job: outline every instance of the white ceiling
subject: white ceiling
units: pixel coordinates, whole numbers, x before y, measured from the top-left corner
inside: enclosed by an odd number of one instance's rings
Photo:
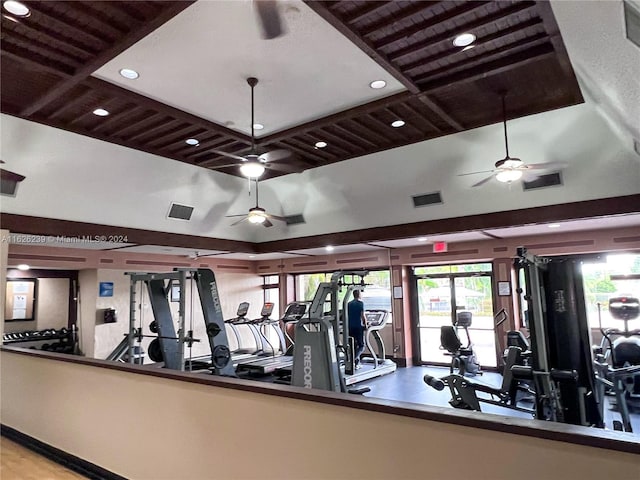
[[[620,215],[610,217],[591,219],[584,219],[547,224],[529,225],[509,228],[485,230],[489,233],[504,238],[523,236],[557,233],[559,234],[586,230],[601,229],[608,229],[630,227],[636,227],[640,230],[640,215]],[[558,225],[558,228],[550,228],[549,225]]]
[[[278,2],[288,30],[287,35],[266,41],[261,39],[251,1],[199,1],[96,71],[94,75],[133,91],[245,133],[250,133],[250,89],[246,82],[247,77],[258,77],[259,83],[255,90],[256,121],[266,127],[256,135],[265,135],[401,91],[405,88],[356,46],[323,20],[301,1],[289,0]],[[118,74],[121,68],[132,68],[141,75],[137,80],[126,80]],[[387,80],[386,88],[378,90],[369,89],[369,82],[378,79]]]
[[[478,232],[459,232],[461,233],[446,234],[429,236],[425,236],[386,241],[374,242],[375,244],[390,248],[396,248],[419,247],[431,244],[438,241],[442,241],[450,243],[458,242],[475,241],[487,240],[488,237]]]
[[[624,24],[623,1],[560,1],[554,0],[551,4],[572,64],[580,83],[583,92],[628,145],[633,145],[633,137],[640,142],[640,49],[626,38]],[[635,7],[640,13],[640,1],[632,0]]]

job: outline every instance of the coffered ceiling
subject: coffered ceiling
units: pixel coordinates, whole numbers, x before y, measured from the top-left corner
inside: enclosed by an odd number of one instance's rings
[[[324,247],[327,241],[343,246],[449,234],[482,235],[471,231],[640,212],[640,162],[629,139],[636,137],[640,71],[639,49],[623,37],[622,2],[551,2],[513,1],[477,2],[453,1],[278,1],[287,32],[274,40],[261,40],[250,0],[181,2],[25,1],[32,14],[23,19],[2,18],[1,80],[2,158],[7,168],[27,177],[14,197],[2,196],[2,226],[14,232],[51,235],[129,233],[130,240],[113,248],[183,248],[189,251],[276,255]],[[268,170],[260,185],[260,205],[275,215],[302,215],[307,223],[264,228],[224,217],[244,213],[256,203],[236,167],[218,168],[230,162],[213,150],[242,154],[250,149],[248,76],[256,76],[256,120],[266,128],[257,132],[259,150],[287,149],[295,155],[282,163],[286,171]],[[526,163],[553,162],[563,165],[561,185],[524,192],[521,183],[505,184],[493,180],[479,188],[472,187],[481,177],[459,175],[490,169],[505,154],[499,94],[506,92],[510,150]],[[190,222],[166,218],[172,201],[194,208]],[[440,192],[441,203],[414,209],[411,196]],[[473,48],[454,47],[452,40],[463,31],[477,35]],[[141,76],[133,81],[119,76],[120,68],[135,68]],[[386,87],[376,91],[368,86],[372,80],[386,80]],[[98,107],[111,112],[103,118],[91,113]],[[390,123],[400,118],[406,125],[394,129]],[[198,146],[186,145],[187,138],[197,138]],[[304,173],[284,176],[288,168]]]
[[[263,77],[256,91],[257,120],[266,126],[259,140],[259,149],[286,149],[296,154],[288,161],[295,169],[308,169],[497,122],[502,118],[497,92],[508,91],[508,117],[519,117],[582,102],[582,96],[548,2],[518,1],[470,2],[380,1],[281,1],[279,5],[288,30],[284,37],[262,41],[255,25],[251,2],[103,2],[99,1],[53,2],[24,1],[33,14],[18,20],[2,16],[2,112],[202,167],[213,168],[230,163],[211,149],[242,155],[249,149],[249,90],[244,80],[249,76]],[[462,32],[473,32],[478,39],[471,49],[456,48],[451,41]],[[125,80],[117,74],[120,68],[133,68],[140,72],[139,80]],[[369,81],[384,79],[388,86],[378,92],[369,88]],[[98,107],[110,111],[109,117],[98,117],[91,112]],[[187,138],[196,138],[200,144],[195,147],[184,144]],[[400,118],[406,125],[395,129],[389,124]],[[237,166],[220,170],[238,176]],[[319,140],[329,144],[324,149],[314,147]],[[270,169],[266,177],[284,174]]]

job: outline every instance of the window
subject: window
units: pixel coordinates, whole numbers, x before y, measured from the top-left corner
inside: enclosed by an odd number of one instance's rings
[[[377,270],[370,272],[364,279],[366,286],[363,291],[361,297],[366,309],[383,309],[392,312],[392,297],[391,282],[389,270]],[[311,301],[320,283],[330,281],[333,272],[325,273],[320,273],[300,274],[295,276],[296,294],[297,301]],[[340,305],[341,304],[347,289],[341,289],[339,296]],[[392,317],[390,314],[387,323],[392,323]],[[351,277],[347,275],[345,281],[352,281]]]
[[[432,266],[418,267],[414,268],[415,275],[433,275],[442,274],[484,272],[492,272],[492,263],[473,263],[475,264],[446,265]]]
[[[587,315],[590,328],[599,328],[601,320],[602,328],[624,328],[623,321],[611,318],[608,309],[608,302],[610,298],[618,296],[631,296],[636,297],[640,296],[640,254],[609,254],[599,262],[585,262],[582,266],[583,281]],[[630,322],[631,329],[640,327],[640,320],[635,320]],[[598,308],[600,304],[600,314]]]
[[[278,275],[268,275],[263,277],[263,282],[264,302],[272,302],[274,305],[273,312],[271,318],[280,318],[279,288],[279,279]]]

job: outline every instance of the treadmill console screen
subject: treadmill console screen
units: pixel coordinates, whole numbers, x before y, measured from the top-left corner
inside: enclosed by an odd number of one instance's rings
[[[303,303],[291,303],[288,307],[285,313],[285,317],[296,317],[298,318],[303,316],[306,312],[307,304]]]
[[[274,307],[274,303],[270,302],[265,302],[262,309],[261,314],[262,317],[270,317],[272,313]]]
[[[237,312],[237,317],[243,317],[247,315],[248,311],[250,305],[249,302],[242,302],[241,304],[240,302]]]
[[[365,315],[367,323],[371,326],[377,326],[381,325],[385,322],[386,316],[386,311],[365,311]]]

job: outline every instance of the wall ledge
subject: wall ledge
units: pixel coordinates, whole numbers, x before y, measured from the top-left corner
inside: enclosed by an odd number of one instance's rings
[[[13,355],[24,355],[43,360],[51,360],[72,363],[85,366],[109,369],[118,371],[210,386],[250,392],[359,409],[388,414],[519,435],[635,454],[640,455],[640,439],[628,433],[548,422],[542,422],[521,418],[400,402],[320,391],[310,391],[304,388],[265,383],[237,378],[221,377],[174,371],[146,366],[122,363],[15,347],[1,346],[0,352]]]

